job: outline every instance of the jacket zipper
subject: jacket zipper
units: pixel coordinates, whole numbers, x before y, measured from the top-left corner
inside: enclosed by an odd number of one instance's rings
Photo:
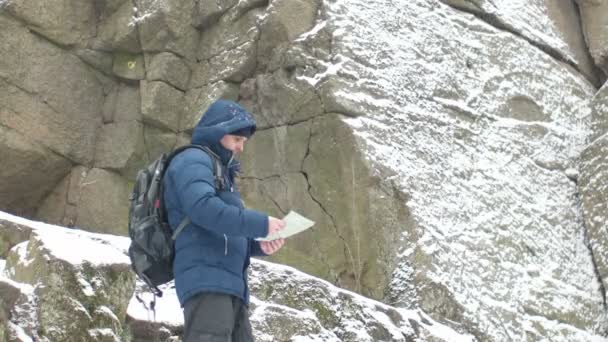
[[[234,153],[233,153],[227,164],[227,170],[229,170],[234,159]],[[234,187],[232,183],[230,185],[230,192],[234,192]]]
[[[228,249],[228,239],[226,235],[227,234],[224,234],[225,242],[225,255],[227,255]]]

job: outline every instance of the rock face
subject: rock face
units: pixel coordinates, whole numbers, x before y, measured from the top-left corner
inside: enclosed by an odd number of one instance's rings
[[[587,45],[592,56],[596,64],[608,75],[608,48],[605,43],[608,36],[608,30],[607,26],[608,22],[608,17],[606,17],[605,13],[608,8],[608,1],[602,0],[576,0],[579,6],[581,14],[581,18],[584,30]]]
[[[595,96],[592,101],[593,139],[581,154],[581,159],[579,188],[587,233],[588,244],[593,254],[597,275],[601,282],[604,299],[608,286],[608,227],[607,223],[608,211],[608,183],[606,182],[608,170],[606,166],[608,162],[608,113],[608,88],[604,86]]]
[[[364,295],[408,309],[419,309],[478,340],[591,340],[608,334],[605,284],[608,276],[605,221],[606,105],[606,87],[595,94],[606,73],[602,19],[608,17],[601,1],[526,1],[444,0],[386,1],[256,0],[226,1],[103,0],[88,5],[72,0],[60,0],[44,5],[0,0],[0,160],[5,161],[0,172],[0,209],[61,225],[114,234],[126,234],[128,195],[137,170],[163,152],[188,142],[193,128],[208,105],[218,98],[237,100],[255,114],[259,128],[242,158],[244,172],[239,185],[247,205],[279,217],[294,209],[317,222],[312,230],[295,237],[271,260],[287,264]],[[331,335],[319,311],[316,318],[270,305],[257,322],[261,328],[276,317],[301,318],[308,323],[272,333],[274,338],[301,335],[356,340],[346,333]],[[154,329],[132,316],[132,328],[143,340]],[[365,333],[370,339],[399,340],[391,330]],[[179,323],[162,327],[167,338],[179,333]],[[1,244],[12,247],[22,233],[4,237]],[[105,334],[85,324],[88,336]],[[117,337],[123,328],[108,324],[95,327],[111,326]],[[28,232],[27,247],[38,246]],[[16,296],[7,284],[10,299]],[[61,321],[63,312],[51,317]]]
[[[583,36],[588,37],[590,33],[587,28],[588,12],[585,6],[596,1],[580,1],[568,0],[564,1],[536,0],[521,2],[517,2],[505,0],[492,1],[480,0],[440,0],[460,10],[472,13],[476,16],[494,26],[521,37],[555,58],[574,67],[593,83],[599,86],[605,77],[596,68],[595,64],[600,65],[591,47],[591,55]],[[579,14],[577,3],[582,7]],[[594,32],[599,32],[599,26]],[[595,13],[602,13],[601,9]],[[581,28],[581,19],[583,24]]]
[[[399,250],[387,254],[399,257],[386,296],[406,306],[420,306],[433,315],[462,323],[481,340],[538,339],[542,337],[569,340],[588,339],[587,333],[603,334],[606,328],[605,307],[602,293],[585,240],[582,213],[578,205],[573,169],[590,132],[589,101],[595,91],[584,78],[521,38],[505,34],[471,16],[456,20],[452,8],[416,1],[402,11],[410,25],[391,26],[392,20],[371,20],[382,16],[381,11],[369,8],[365,2],[352,1],[342,6],[329,6],[338,18],[333,24],[344,28],[342,36],[334,36],[333,52],[341,55],[342,69],[336,77],[346,83],[352,75],[375,80],[359,88],[362,93],[376,96],[359,96],[356,100],[374,114],[346,120],[354,130],[360,147],[372,163],[384,166],[385,170],[377,168],[383,179],[390,179],[403,194],[410,220],[403,221]],[[376,36],[376,46],[362,46],[358,37]],[[553,320],[569,322],[560,328],[552,324]],[[378,55],[381,45],[386,54]],[[556,302],[569,303],[556,307]]]
[[[4,242],[2,254],[7,256],[3,275],[0,279],[0,294],[3,306],[0,333],[8,341],[25,341],[24,336],[40,341],[123,341],[130,339],[130,333],[126,329],[125,320],[128,304],[134,290],[134,276],[128,258],[124,253],[128,240],[111,236],[107,236],[42,224],[12,217],[2,214],[0,221],[0,234]]]

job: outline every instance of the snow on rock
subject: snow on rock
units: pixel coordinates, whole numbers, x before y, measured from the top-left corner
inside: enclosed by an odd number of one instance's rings
[[[403,191],[404,204],[412,219],[403,222],[399,255],[386,300],[408,308],[420,307],[437,319],[458,323],[482,340],[550,339],[554,341],[594,340],[607,331],[606,310],[590,252],[585,242],[584,225],[575,183],[577,160],[591,133],[589,100],[595,89],[582,75],[521,37],[496,28],[475,17],[438,2],[426,1],[348,1],[325,3],[322,9],[326,30],[332,33],[332,63],[341,65],[339,70],[321,79],[297,69],[295,77],[320,87],[332,83],[334,103],[349,103],[339,112],[352,117],[344,118],[359,138],[358,144],[379,177]]]
[[[0,237],[9,229],[32,229],[28,240],[19,242],[10,249],[4,272],[8,278],[0,278],[0,316],[5,314],[6,325],[0,327],[0,336],[8,336],[16,341],[71,341],[75,340],[98,341],[147,341],[157,337],[160,341],[175,340],[183,330],[183,315],[172,283],[162,286],[163,296],[156,299],[154,312],[150,304],[153,298],[141,281],[134,282],[126,252],[129,238],[93,233],[35,222],[0,212]],[[297,341],[474,341],[473,336],[458,331],[434,320],[420,310],[410,310],[395,308],[336,287],[327,282],[288,267],[253,259],[249,275],[252,298],[250,310],[253,329],[257,340],[264,341],[290,340]]]
[[[163,293],[162,297],[155,297],[148,289],[144,282],[138,279],[136,283],[135,291],[129,302],[127,313],[127,320],[135,340],[148,341],[153,340],[157,336],[163,340],[175,335],[180,335],[183,330],[183,313],[172,282],[159,287]]]
[[[599,84],[599,78],[584,38],[579,11],[574,1],[532,0],[440,0],[461,10],[473,13],[497,28],[522,36],[532,44],[547,52],[556,58],[574,66],[592,82]]]
[[[252,293],[250,308],[250,318],[256,341],[415,341],[474,341],[473,337],[459,332],[434,320],[419,310],[408,310],[395,308],[336,287],[325,281],[308,275],[293,268],[254,259],[250,268],[249,280]],[[145,341],[157,336],[163,341],[182,332],[183,315],[171,283],[161,288],[163,296],[156,299],[156,316],[150,308],[152,296],[139,282],[136,291],[129,305],[128,314],[131,328],[136,340]]]
[[[587,146],[581,155],[580,176],[578,183],[587,232],[588,243],[593,254],[598,276],[602,282],[605,295],[608,288],[608,167],[608,110],[608,87],[604,86],[593,98],[594,137],[598,137]]]
[[[38,341],[71,341],[76,340],[99,341],[120,341],[125,333],[123,324],[126,313],[128,301],[133,293],[134,277],[126,251],[128,238],[92,233],[34,222],[0,212],[0,235],[14,235],[6,231],[16,227],[20,231],[31,230],[28,240],[18,243],[9,250],[4,273],[8,278],[30,288],[28,299],[16,304],[10,313],[10,322],[24,330],[27,335]],[[15,334],[15,328],[8,332]]]
[[[258,260],[254,260],[251,267],[250,284],[253,296],[251,312],[252,325],[257,334],[256,339],[262,341],[288,340],[295,341],[411,341],[415,340],[428,341],[474,341],[473,336],[459,332],[434,320],[419,310],[410,310],[395,308],[349,291],[338,288],[325,281],[313,277],[289,267]]]

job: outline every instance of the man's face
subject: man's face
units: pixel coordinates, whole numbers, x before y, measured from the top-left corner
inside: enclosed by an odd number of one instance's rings
[[[225,148],[231,151],[236,154],[241,153],[244,151],[244,145],[248,138],[244,137],[235,135],[227,134],[225,135],[224,135],[220,141],[221,145]]]

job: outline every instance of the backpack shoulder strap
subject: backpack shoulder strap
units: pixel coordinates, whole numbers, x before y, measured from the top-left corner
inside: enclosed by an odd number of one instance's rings
[[[213,164],[214,183],[216,191],[220,191],[224,190],[226,186],[224,178],[224,174],[223,167],[220,160],[220,157],[216,154],[209,148],[205,146],[193,144],[189,144],[180,147],[176,149],[168,156],[166,161],[167,165],[170,163],[171,159],[181,152],[187,149],[191,148],[195,148],[203,151],[211,157]]]
[[[172,240],[175,241],[180,232],[191,222],[190,218],[187,216],[185,217],[184,217],[175,231],[172,235]]]
[[[216,154],[209,148],[205,146],[193,144],[189,144],[180,147],[171,152],[168,156],[166,160],[167,167],[171,161],[176,155],[185,150],[191,148],[195,148],[203,151],[208,154],[211,158],[213,163],[213,168],[215,191],[222,191],[225,187],[225,182],[223,172],[223,168],[221,164],[220,157]],[[187,216],[182,219],[182,220],[172,235],[172,240],[175,241],[180,232],[191,222],[190,218]]]

